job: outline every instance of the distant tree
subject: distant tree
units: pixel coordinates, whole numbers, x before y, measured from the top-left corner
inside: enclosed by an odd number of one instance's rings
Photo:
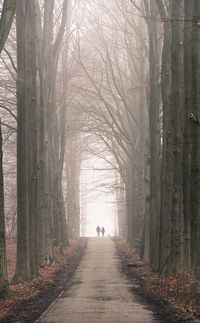
[[[81,143],[79,134],[68,134],[66,142],[65,162],[66,180],[67,184],[66,197],[66,204],[67,214],[68,228],[69,236],[71,239],[79,237],[80,231],[80,186],[79,188],[80,182],[80,168],[81,164],[80,151],[80,147]]]
[[[114,7],[111,3],[102,2],[98,12],[95,6],[90,8],[88,12],[95,27],[92,32],[85,33],[85,28],[89,29],[88,24],[82,27],[74,38],[76,63],[81,68],[81,72],[71,80],[72,88],[77,89],[77,94],[73,100],[73,104],[83,117],[80,124],[84,124],[84,118],[87,120],[81,131],[89,133],[103,144],[104,150],[99,152],[96,147],[90,152],[103,158],[120,172],[121,178],[124,182],[128,222],[128,241],[133,244],[141,245],[141,238],[143,229],[144,213],[143,193],[144,177],[144,155],[146,151],[147,119],[145,78],[147,57],[146,45],[142,33],[139,28],[141,21],[132,20],[134,16],[132,7],[128,1],[123,3],[123,7],[117,0]],[[114,163],[106,156],[114,156]],[[142,23],[141,30],[146,26]],[[114,34],[113,30],[118,30]]]

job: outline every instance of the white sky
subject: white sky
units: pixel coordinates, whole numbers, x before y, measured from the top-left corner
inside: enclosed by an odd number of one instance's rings
[[[112,187],[107,186],[114,184],[114,171],[108,169],[111,167],[101,159],[96,157],[86,158],[82,163],[81,168],[81,181],[80,185],[81,189],[80,199],[81,211],[81,236],[96,236],[96,228],[99,224],[100,227],[104,226],[106,231],[104,232],[106,237],[109,233],[112,237],[118,233],[117,223],[116,220],[117,216],[116,211],[116,194]]]

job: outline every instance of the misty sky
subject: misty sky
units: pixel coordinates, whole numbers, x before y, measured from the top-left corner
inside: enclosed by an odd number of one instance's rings
[[[100,227],[104,226],[106,230],[106,237],[109,233],[112,236],[116,234],[117,221],[116,202],[116,191],[109,186],[114,184],[114,171],[110,170],[108,165],[102,159],[95,157],[85,159],[82,163],[81,172],[81,235],[92,236],[96,236],[96,228],[98,224]],[[87,218],[83,217],[87,213]],[[86,231],[84,234],[84,229]]]

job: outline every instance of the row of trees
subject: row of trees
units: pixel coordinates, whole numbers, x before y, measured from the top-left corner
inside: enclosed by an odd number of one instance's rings
[[[26,280],[37,274],[40,266],[53,262],[52,250],[55,245],[65,247],[69,238],[79,235],[80,194],[79,190],[81,159],[83,152],[97,156],[107,162],[114,176],[113,188],[117,190],[117,197],[119,232],[126,237],[129,243],[136,246],[154,271],[165,273],[191,271],[198,275],[200,258],[198,247],[198,239],[200,234],[199,211],[199,122],[198,114],[199,80],[199,27],[200,7],[197,1],[177,0],[129,0],[95,1],[90,5],[80,0],[75,2],[46,0],[42,1],[22,0],[18,1],[4,1],[0,31],[3,49],[13,18],[16,4],[17,64],[15,68],[15,53],[6,51],[11,63],[10,74],[17,78],[17,119],[12,109],[3,106],[17,122],[17,263],[14,281]],[[4,217],[2,212],[1,230],[2,274],[1,286],[5,285],[6,276]],[[4,121],[4,125],[15,131],[15,127]]]
[[[146,76],[145,67],[147,63],[147,52],[143,30],[145,25],[140,19],[135,19],[129,3],[118,1],[106,3],[102,0],[100,8],[95,4],[89,8],[82,8],[82,16],[77,23],[79,27],[74,35],[74,63],[80,70],[79,75],[71,80],[71,87],[76,93],[73,103],[74,111],[79,111],[81,130],[84,137],[89,133],[91,138],[90,152],[107,161],[112,168],[119,173],[119,182],[116,186],[123,195],[125,190],[127,211],[129,215],[127,217],[128,224],[119,229],[125,234],[128,228],[127,234],[129,242],[138,241],[142,234],[141,224],[144,213],[144,183],[140,180],[143,176],[146,148],[147,116],[145,109]],[[94,150],[93,145],[94,140],[100,141],[102,145],[96,145]],[[135,229],[136,237],[132,234]],[[127,222],[122,219],[121,223]]]
[[[149,194],[148,122],[148,51],[146,25],[140,17],[135,17],[135,11],[132,4],[127,1],[117,1],[107,2],[102,0],[90,6],[82,6],[76,21],[78,27],[72,35],[73,43],[74,70],[79,70],[78,76],[76,73],[70,82],[74,95],[72,101],[73,112],[79,119],[81,136],[87,144],[85,149],[108,163],[112,172],[117,173],[117,182],[111,183],[117,191],[117,195],[119,232],[127,238],[129,242],[144,250],[144,222],[146,221],[145,233],[149,235],[148,218],[144,216],[149,213],[148,198],[145,206],[145,196]],[[148,255],[149,243],[146,238],[145,243],[145,254]],[[94,142],[98,143],[94,147]]]
[[[142,1],[123,1],[106,2],[102,0],[90,6],[82,6],[77,21],[78,28],[73,36],[75,61],[81,72],[72,81],[72,87],[77,94],[73,100],[73,107],[80,112],[83,127],[81,131],[102,142],[104,153],[95,151],[103,159],[111,153],[115,160],[107,158],[107,162],[119,172],[118,195],[119,201],[125,201],[124,219],[119,221],[122,225],[120,232],[127,236],[128,241],[139,248],[142,255],[154,271],[165,273],[191,271],[198,274],[200,257],[198,249],[199,228],[199,166],[198,147],[199,130],[198,107],[198,87],[199,57],[198,53],[199,27],[199,4],[195,1],[164,1],[160,0]]]
[[[198,239],[200,231],[199,220],[199,172],[198,141],[199,135],[198,112],[198,74],[199,68],[198,43],[200,32],[198,23],[199,19],[200,8],[197,1],[181,1],[151,1],[149,6],[144,2],[146,20],[147,24],[149,39],[150,83],[150,103],[149,107],[150,123],[150,155],[151,159],[150,170],[150,247],[154,246],[150,255],[150,264],[154,270],[167,273],[189,271],[198,274],[200,266],[200,255],[198,249]],[[161,20],[163,27],[162,31],[163,35],[162,46],[159,47],[158,37],[159,37],[157,20]],[[158,122],[160,114],[162,114],[162,122]],[[149,20],[149,16],[155,18]],[[158,73],[155,72],[158,65]],[[157,99],[161,97],[161,102]]]
[[[73,237],[70,231],[68,235],[65,207],[66,198],[64,194],[69,195],[69,189],[63,193],[62,178],[64,164],[69,163],[65,154],[65,147],[67,106],[66,100],[69,21],[68,16],[70,10],[68,1],[64,0],[59,2],[49,1],[6,1],[2,2],[3,7],[0,28],[2,49],[4,45],[16,12],[16,25],[14,20],[11,35],[5,52],[9,60],[10,65],[2,58],[3,65],[9,79],[9,73],[16,81],[17,98],[11,91],[8,98],[7,91],[3,91],[5,104],[0,106],[10,116],[3,114],[3,121],[4,129],[16,130],[11,121],[12,116],[17,122],[17,258],[15,275],[13,281],[17,282],[26,280],[38,274],[39,267],[53,263],[53,247],[58,245],[61,249],[67,246],[69,237]],[[0,239],[1,260],[0,288],[2,292],[7,286],[7,278],[5,244],[6,233],[3,209],[4,211],[3,169],[1,175],[1,214],[0,227],[1,232]],[[17,119],[15,115],[15,105],[17,105]],[[74,203],[72,197],[69,204]],[[14,168],[12,177],[16,171]],[[65,169],[69,168],[68,164]],[[1,83],[5,86],[5,82]]]
[[[16,12],[17,50],[17,126],[17,203],[18,207],[17,228],[17,261],[15,277],[16,281],[27,279],[37,274],[40,264],[51,263],[53,258],[52,249],[54,243],[65,245],[67,241],[66,231],[62,230],[66,226],[61,184],[63,164],[64,160],[62,131],[58,134],[58,128],[62,126],[62,119],[64,114],[65,102],[57,106],[57,98],[56,83],[58,71],[58,61],[65,30],[67,19],[68,1],[63,1],[61,5],[61,16],[59,25],[55,24],[55,6],[54,1],[44,1],[43,13],[37,1],[18,1]]]

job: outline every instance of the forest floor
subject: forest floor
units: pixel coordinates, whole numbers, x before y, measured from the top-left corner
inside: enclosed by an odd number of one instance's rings
[[[174,322],[200,322],[200,280],[195,279],[191,274],[177,275],[172,275],[166,278],[151,272],[149,269],[139,257],[135,249],[131,248],[125,241],[118,239],[114,239],[117,247],[118,253],[122,261],[122,265],[121,269],[127,276],[129,280],[133,282],[132,292],[137,294],[147,300],[147,302],[155,308],[155,312],[158,313],[161,322],[171,323]],[[139,283],[139,287],[134,285],[136,278]]]
[[[195,279],[189,273],[181,276],[173,275],[167,278],[152,273],[149,269],[139,258],[136,251],[129,246],[126,242],[120,239],[114,239],[121,261],[121,269],[133,283],[131,288],[134,295],[136,293],[144,299],[146,299],[149,304],[155,308],[155,313],[158,313],[159,321],[168,323],[177,322],[200,322],[200,280]],[[56,264],[54,266],[42,268],[38,277],[29,282],[15,285],[10,284],[10,291],[8,297],[4,300],[0,300],[0,322],[14,323],[34,322],[48,307],[57,297],[63,289],[68,287],[76,269],[84,253],[87,242],[87,238],[82,238],[78,241],[72,241],[63,256],[55,249]],[[14,266],[16,254],[15,244],[9,242],[7,246],[8,258],[8,269],[9,279],[11,279],[15,270]],[[136,279],[138,282],[137,286],[135,283]]]
[[[86,252],[79,265],[73,278],[70,288],[64,291],[60,296],[44,314],[39,318],[38,323],[115,323],[147,323],[160,322],[157,318],[157,313],[155,313],[154,308],[147,303],[142,297],[138,296],[137,292],[133,293],[131,289],[133,285],[133,282],[128,279],[125,274],[121,272],[121,261],[118,255],[113,241],[108,237],[90,237],[88,241]],[[137,280],[135,280],[134,285],[138,285]]]
[[[40,269],[39,276],[26,283],[14,284],[10,284],[10,290],[8,295],[5,299],[0,301],[0,322],[8,323],[15,322],[15,323],[34,322],[48,307],[58,296],[64,288],[69,285],[75,271],[84,253],[85,248],[87,244],[87,238],[81,238],[77,241],[70,241],[69,247],[67,247],[65,252],[61,255],[58,249],[54,249],[55,264],[52,266],[47,266]],[[9,241],[7,245],[8,272],[9,280],[11,280],[15,270],[16,247],[15,244]]]

